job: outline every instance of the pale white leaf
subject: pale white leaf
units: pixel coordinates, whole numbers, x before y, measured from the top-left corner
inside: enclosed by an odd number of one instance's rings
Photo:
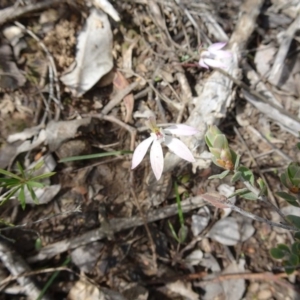
[[[111,3],[107,0],[93,0],[93,3],[96,8],[100,8],[101,9],[106,13],[113,19],[117,22],[121,21],[118,13],[114,8]]]
[[[107,15],[94,9],[88,17],[84,30],[78,35],[76,59],[70,68],[69,72],[65,73],[60,79],[71,91],[74,96],[78,97],[82,95],[95,85],[101,78],[111,70],[113,66],[112,45],[112,33],[109,21]]]
[[[80,126],[86,127],[90,124],[91,120],[90,118],[85,118],[83,119],[79,119],[67,121],[57,121],[59,122],[51,121],[49,122],[45,130],[46,134],[46,141],[49,146],[50,151],[54,151],[58,149],[61,144],[65,141],[73,138],[76,136],[78,129]]]
[[[38,200],[38,205],[46,204],[50,202],[58,193],[61,189],[61,185],[59,184],[55,184],[57,185],[46,186],[43,188],[33,188],[33,189]],[[29,192],[26,187],[25,192],[25,202],[26,204],[37,205],[33,200],[30,193]]]

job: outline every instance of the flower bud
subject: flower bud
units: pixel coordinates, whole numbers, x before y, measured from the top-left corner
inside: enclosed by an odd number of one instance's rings
[[[225,135],[215,126],[211,126],[208,130],[205,136],[206,143],[209,149],[213,156],[212,161],[218,166],[227,170],[234,170],[235,162],[237,156],[229,147],[227,139]]]

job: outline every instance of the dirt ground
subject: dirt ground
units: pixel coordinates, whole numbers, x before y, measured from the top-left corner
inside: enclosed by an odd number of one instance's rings
[[[126,300],[187,299],[281,299],[300,299],[299,276],[297,269],[291,276],[285,273],[281,263],[271,258],[269,251],[279,243],[291,243],[293,237],[289,231],[246,218],[235,211],[213,207],[200,197],[207,192],[216,192],[228,196],[244,186],[241,182],[232,183],[229,179],[207,179],[223,171],[211,163],[203,137],[208,125],[215,124],[226,136],[232,149],[241,155],[241,163],[266,182],[270,201],[282,210],[288,204],[274,194],[283,188],[278,177],[290,162],[299,160],[300,154],[297,148],[300,119],[299,84],[300,65],[299,50],[299,1],[257,0],[200,1],[196,0],[121,0],[110,1],[120,20],[107,11],[112,37],[110,52],[106,49],[91,58],[86,73],[81,74],[79,85],[92,74],[99,79],[84,91],[68,86],[66,77],[73,63],[78,67],[79,35],[88,29],[87,20],[95,9],[99,10],[106,1],[62,0],[26,0],[10,1],[0,0],[1,44],[0,51],[0,168],[17,173],[17,161],[26,169],[41,159],[45,162],[43,172],[55,172],[38,195],[39,206],[29,198],[23,210],[16,198],[5,202],[0,208],[1,231],[0,242],[0,299],[122,299]],[[132,150],[150,135],[141,116],[148,109],[155,113],[158,124],[186,123],[197,128],[203,138],[183,139],[195,155],[196,163],[177,162],[164,146],[165,170],[159,182],[154,178],[148,154],[136,169],[131,170]],[[233,53],[228,77],[218,70],[199,68],[199,48],[216,42],[227,42],[226,48]],[[257,216],[280,223],[280,218],[267,204],[236,196],[235,205]],[[66,162],[60,161],[69,157],[111,152],[127,151],[104,157]],[[186,233],[182,231],[175,195],[180,196]],[[105,65],[110,57],[113,65],[98,78],[98,63]],[[95,35],[85,42],[88,51],[92,51],[93,41],[100,37]],[[255,92],[269,99],[265,108]],[[180,243],[176,238],[174,232],[185,236]],[[287,44],[287,49],[281,62],[279,55]],[[274,75],[277,64],[280,69],[280,79]]]

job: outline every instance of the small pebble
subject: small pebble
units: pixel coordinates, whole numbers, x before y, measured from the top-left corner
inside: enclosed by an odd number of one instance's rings
[[[264,289],[266,290],[261,290],[257,295],[257,299],[262,300],[269,300],[272,296],[272,292],[270,290]]]
[[[250,284],[249,289],[248,287],[249,292],[253,293],[257,293],[259,289],[259,284],[260,283],[254,282]]]

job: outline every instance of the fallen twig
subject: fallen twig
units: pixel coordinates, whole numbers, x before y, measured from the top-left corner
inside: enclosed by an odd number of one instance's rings
[[[6,22],[13,20],[22,16],[26,14],[45,9],[56,4],[60,4],[66,1],[64,0],[45,0],[47,1],[43,1],[36,3],[31,3],[25,6],[19,6],[17,7],[14,5],[1,10],[0,11],[0,25],[4,24]]]
[[[90,231],[75,238],[62,241],[51,244],[42,248],[38,254],[28,258],[29,263],[35,262],[51,258],[60,253],[62,253],[70,249],[74,249],[86,244],[103,239],[108,235],[99,228]],[[144,221],[142,217],[137,216],[130,218],[124,218],[114,219],[110,220],[111,229],[116,233],[128,229],[139,226],[144,225]],[[177,214],[178,212],[177,203],[172,205],[159,209],[148,212],[145,216],[148,223],[149,223],[164,219]],[[185,213],[195,209],[197,209],[207,204],[206,203],[201,196],[196,196],[182,201],[182,209],[183,213]]]
[[[22,257],[5,241],[0,236],[0,258],[3,263],[13,276],[17,276],[23,273],[31,272],[30,268]],[[37,285],[31,278],[27,277],[18,277],[17,280],[20,285],[24,288],[27,295],[28,299],[36,300],[41,292],[40,288]],[[43,299],[51,299],[47,296],[44,296]]]

